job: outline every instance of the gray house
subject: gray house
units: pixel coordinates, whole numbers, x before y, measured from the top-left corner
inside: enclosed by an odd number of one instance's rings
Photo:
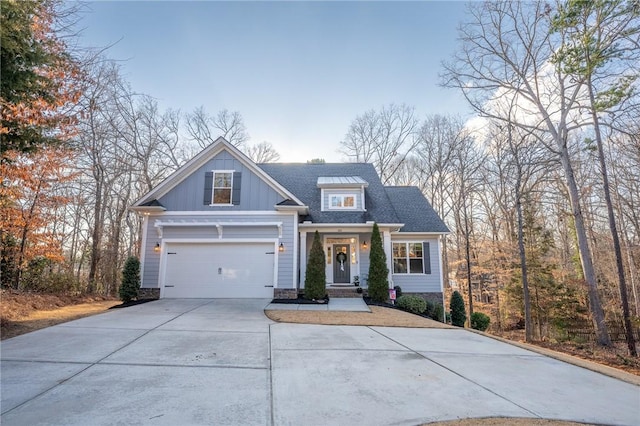
[[[337,290],[343,295],[355,290],[353,283],[357,278],[366,290],[371,230],[375,221],[379,226],[388,263],[390,287],[400,285],[404,293],[417,293],[438,302],[442,301],[443,289],[441,239],[448,229],[416,187],[383,186],[373,166],[361,163],[329,164],[256,164],[221,137],[130,207],[143,217],[141,257],[142,295],[156,298],[295,298],[304,287],[307,260],[315,231],[319,232],[325,249],[327,285],[329,291]]]

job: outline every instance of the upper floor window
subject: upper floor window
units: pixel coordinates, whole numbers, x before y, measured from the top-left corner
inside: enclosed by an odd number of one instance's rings
[[[232,171],[214,171],[213,180],[213,191],[212,204],[223,204],[227,205],[232,204],[233,173]]]
[[[335,194],[331,194],[329,197],[329,205],[331,209],[355,209],[356,207],[355,196],[351,195]]]

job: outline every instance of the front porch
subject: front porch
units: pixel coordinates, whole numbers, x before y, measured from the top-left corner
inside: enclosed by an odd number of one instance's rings
[[[362,297],[362,293],[358,293],[356,289],[360,288],[366,291],[369,266],[369,259],[371,239],[371,230],[373,223],[342,225],[316,224],[306,223],[300,225],[299,234],[299,265],[300,269],[298,289],[304,289],[307,263],[316,229],[319,233],[325,256],[325,269],[327,293],[332,297]],[[381,227],[380,229],[389,270],[391,271],[391,241],[390,229]],[[392,277],[390,272],[389,283]]]

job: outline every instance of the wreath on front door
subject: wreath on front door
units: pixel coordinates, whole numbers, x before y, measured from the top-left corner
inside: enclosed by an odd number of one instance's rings
[[[343,271],[344,271],[344,263],[347,259],[347,257],[346,253],[342,252],[340,252],[336,255],[336,259],[340,264],[340,270]]]

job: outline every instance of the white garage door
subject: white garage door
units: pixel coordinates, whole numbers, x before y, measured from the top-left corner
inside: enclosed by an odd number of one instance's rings
[[[273,298],[274,262],[274,243],[220,243],[216,244],[180,243],[166,243],[163,255],[165,259],[165,272],[163,297],[169,298]]]

